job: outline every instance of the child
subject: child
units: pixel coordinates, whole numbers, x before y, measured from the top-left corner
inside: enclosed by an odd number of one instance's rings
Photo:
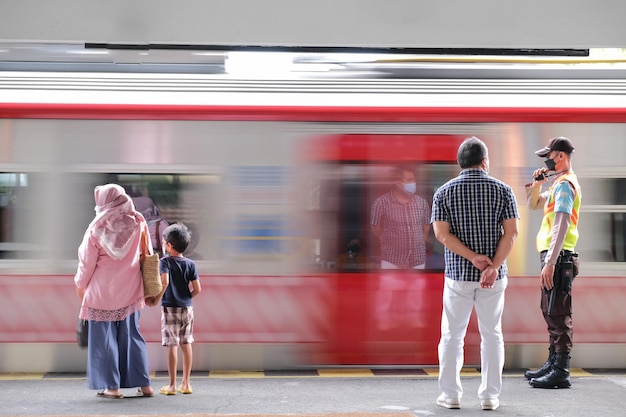
[[[163,284],[163,289],[159,295],[145,301],[150,305],[156,305],[160,299],[162,308],[161,321],[162,345],[167,347],[169,385],[161,386],[160,393],[166,395],[175,395],[177,391],[183,394],[192,394],[190,379],[192,364],[193,325],[194,321],[192,303],[192,298],[202,292],[195,263],[182,255],[190,243],[190,233],[184,225],[178,224],[173,224],[164,229],[162,241],[163,248],[168,255],[160,260],[160,271]],[[178,356],[178,348],[179,344],[181,349],[183,358],[183,374],[181,384],[176,388]]]

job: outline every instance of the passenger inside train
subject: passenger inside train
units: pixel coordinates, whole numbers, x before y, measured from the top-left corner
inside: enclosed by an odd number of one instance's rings
[[[372,264],[368,257],[363,254],[360,239],[356,237],[352,237],[346,244],[346,251],[337,256],[335,266],[337,271],[342,272],[366,271],[372,268]]]

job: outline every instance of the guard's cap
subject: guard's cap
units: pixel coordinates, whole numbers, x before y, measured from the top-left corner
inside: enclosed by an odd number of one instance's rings
[[[562,151],[571,154],[575,149],[570,139],[566,137],[555,137],[550,140],[547,146],[534,152],[535,154],[541,157],[545,157],[552,151]]]

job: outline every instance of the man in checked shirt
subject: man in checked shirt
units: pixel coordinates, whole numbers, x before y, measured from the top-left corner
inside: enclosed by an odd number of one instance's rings
[[[483,410],[494,410],[498,408],[504,362],[504,344],[501,323],[507,279],[506,259],[512,249],[518,233],[518,211],[516,199],[510,186],[488,175],[489,161],[487,146],[475,136],[465,140],[458,149],[457,160],[462,170],[458,176],[452,179],[438,189],[433,197],[432,220],[435,237],[445,246],[445,271],[441,336],[438,349],[439,357],[439,386],[441,394],[437,399],[437,404],[446,408],[459,408],[463,391],[460,378],[464,355],[463,350],[465,336],[472,309],[476,310],[481,338],[481,382],[478,389],[478,395]]]
[[[379,286],[376,297],[375,314],[379,329],[384,330],[399,326],[404,321],[411,327],[421,327],[425,318],[420,315],[421,301],[423,297],[422,281],[416,278],[414,274],[407,274],[406,271],[425,268],[426,260],[426,247],[425,242],[430,232],[430,220],[431,210],[428,201],[416,194],[416,176],[413,168],[409,166],[395,167],[393,174],[394,182],[390,191],[382,195],[373,202],[371,214],[372,233],[380,240],[381,269],[386,270],[381,273]]]

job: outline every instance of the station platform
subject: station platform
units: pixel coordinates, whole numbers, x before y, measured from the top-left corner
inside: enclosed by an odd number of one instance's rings
[[[480,382],[479,371],[473,368],[465,368],[461,374],[464,391],[460,410],[450,410],[436,406],[435,401],[439,393],[436,368],[414,369],[325,368],[300,370],[243,372],[233,371],[194,371],[192,375],[193,394],[162,395],[157,393],[160,387],[167,384],[167,372],[153,372],[152,385],[156,392],[153,397],[136,396],[136,389],[123,389],[124,399],[97,398],[96,391],[87,389],[86,375],[78,373],[13,374],[0,374],[0,416],[125,416],[206,417],[210,416],[249,417],[281,416],[300,417],[408,417],[461,415],[471,417],[492,413],[503,416],[530,417],[578,417],[596,415],[626,416],[626,369],[608,370],[572,369],[572,387],[568,389],[548,390],[531,388],[523,375],[524,370],[505,370],[499,410],[483,411],[476,393]]]

